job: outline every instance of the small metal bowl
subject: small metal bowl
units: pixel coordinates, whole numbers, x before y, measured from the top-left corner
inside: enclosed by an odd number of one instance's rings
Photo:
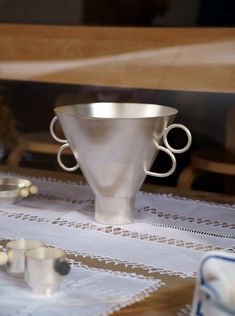
[[[29,180],[18,178],[0,178],[0,203],[8,204],[12,204],[21,199],[27,197],[31,194],[35,194],[38,192],[38,188],[34,185]]]

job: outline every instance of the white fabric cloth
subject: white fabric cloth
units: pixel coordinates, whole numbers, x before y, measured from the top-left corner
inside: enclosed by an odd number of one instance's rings
[[[123,307],[130,305],[145,298],[151,293],[158,290],[163,284],[160,280],[138,276],[134,274],[123,273],[91,268],[81,265],[79,266],[73,265],[70,274],[64,278],[59,292],[51,297],[47,297],[34,294],[23,279],[19,279],[12,277],[1,271],[0,274],[0,316],[16,316],[14,315],[26,316],[32,315],[37,316],[76,316],[80,315],[85,316],[108,315],[113,312],[119,310]]]
[[[208,251],[228,249],[232,251],[235,244],[235,205],[224,205],[190,200],[168,195],[152,194],[138,192],[136,196],[136,218],[133,224],[118,226],[105,226],[94,222],[94,212],[93,195],[88,186],[75,183],[58,181],[54,179],[36,178],[29,178],[39,189],[39,194],[21,201],[14,205],[0,205],[0,238],[33,238],[40,239],[50,245],[63,248],[70,252],[117,263],[122,263],[152,271],[185,277],[196,276],[198,265],[204,253]],[[2,177],[11,176],[2,173]]]
[[[222,316],[235,315],[235,254],[228,254],[217,252],[211,252],[202,259],[200,265],[194,297],[192,315],[209,316]]]

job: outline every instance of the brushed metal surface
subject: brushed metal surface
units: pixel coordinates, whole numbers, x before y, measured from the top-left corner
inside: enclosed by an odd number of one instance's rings
[[[106,224],[123,224],[132,222],[134,217],[134,196],[142,184],[147,174],[158,177],[166,177],[173,173],[176,167],[176,161],[173,152],[181,153],[187,150],[191,143],[191,135],[187,128],[179,124],[171,125],[177,113],[176,109],[160,105],[135,103],[117,103],[100,102],[96,103],[70,105],[55,108],[56,117],[52,119],[50,127],[51,134],[55,139],[63,144],[58,153],[58,162],[62,168],[68,171],[73,171],[80,167],[95,196],[95,221]],[[187,135],[189,141],[184,148],[175,150],[167,143],[167,134],[171,128],[183,128]],[[160,150],[162,150],[169,155],[172,161],[172,168],[167,172],[162,174],[149,171]],[[70,146],[78,164],[71,168],[64,166],[61,157],[63,149]],[[58,117],[66,139],[59,139],[55,134],[53,128]],[[164,141],[165,147],[161,146]]]

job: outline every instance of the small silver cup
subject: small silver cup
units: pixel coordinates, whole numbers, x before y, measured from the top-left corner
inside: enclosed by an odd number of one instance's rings
[[[5,252],[1,252],[0,257],[0,265],[5,265],[7,273],[15,277],[20,277],[18,278],[24,277],[25,267],[25,253],[30,249],[36,248],[38,247],[42,247],[43,245],[42,241],[36,240],[27,240],[21,239],[19,240],[11,241],[6,244],[5,248]]]
[[[63,276],[67,275],[70,270],[70,266],[65,260],[65,252],[61,249],[51,247],[47,248],[39,247],[41,248],[33,249],[26,252],[26,257],[25,280],[35,294],[49,296],[58,292],[60,285],[63,280]]]

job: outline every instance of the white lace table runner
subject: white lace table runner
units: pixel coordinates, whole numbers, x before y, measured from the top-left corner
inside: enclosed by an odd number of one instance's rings
[[[1,271],[0,274],[0,316],[30,316],[28,315],[42,316],[48,315],[53,316],[76,316],[80,315],[85,316],[108,315],[115,311],[117,311],[126,306],[142,300],[151,293],[158,290],[164,284],[159,280],[131,274],[115,272],[104,270],[89,268],[83,265],[77,266],[73,265],[70,274],[65,277],[61,285],[60,292],[50,297],[43,297],[33,294],[23,279],[14,278]]]
[[[216,250],[223,250],[232,251],[235,244],[235,205],[224,205],[197,201],[166,195],[138,192],[136,196],[136,219],[133,224],[118,226],[105,226],[94,222],[94,214],[93,195],[88,186],[75,183],[58,181],[54,179],[36,178],[30,178],[39,188],[39,194],[21,201],[14,205],[0,206],[0,238],[33,238],[40,239],[50,245],[63,248],[72,253],[117,263],[124,263],[136,267],[141,267],[150,272],[155,271],[184,277],[195,276],[201,257],[205,251]],[[10,176],[8,173],[1,176]]]

